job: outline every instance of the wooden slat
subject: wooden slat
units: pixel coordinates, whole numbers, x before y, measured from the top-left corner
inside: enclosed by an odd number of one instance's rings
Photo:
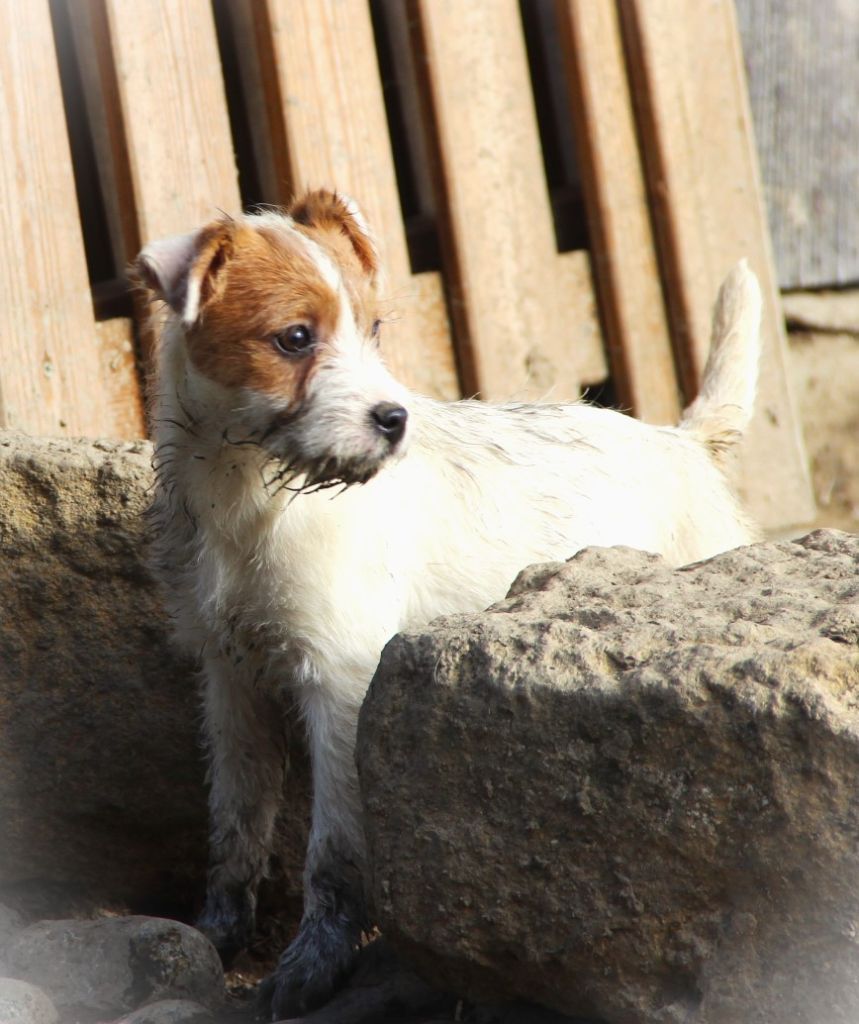
[[[261,0],[255,4],[238,3],[230,16],[241,18],[244,10],[254,18],[266,106],[264,123],[257,126],[270,134],[269,152],[278,165],[274,177],[280,187],[271,201],[285,203],[303,188],[326,186],[351,195],[360,205],[380,244],[387,273],[387,292],[392,323],[385,330],[385,357],[400,380],[423,391],[437,394],[440,381],[455,381],[455,364],[449,340],[437,332],[427,336],[421,329],[419,289],[412,281],[369,10],[367,0]],[[261,174],[262,180],[271,180],[271,175]]]
[[[72,11],[77,17],[76,39],[83,61],[89,55],[97,62],[83,76],[103,184],[109,198],[106,205],[119,265],[130,263],[144,243],[166,236],[186,232],[225,213],[236,213],[241,205],[212,11],[208,0],[89,0]],[[150,311],[141,304],[137,314],[143,358],[147,362],[153,339]]]
[[[213,18],[209,0],[105,0],[110,42],[132,186],[137,227],[142,242],[185,231],[219,215],[219,208],[229,213],[240,210],[240,198]]]
[[[110,437],[118,439],[131,440],[143,437],[145,433],[142,396],[137,371],[132,320],[125,318],[118,318],[96,323],[95,327],[101,365],[102,379],[106,381],[107,403],[111,421]]]
[[[584,384],[594,384],[604,381],[609,373],[594,291],[591,256],[586,252],[571,251],[557,256],[559,298],[563,320],[571,336],[571,365],[575,366],[575,377]]]
[[[425,354],[421,358],[420,375],[424,392],[435,397],[452,400],[460,397],[460,387],[455,364],[452,357],[452,336],[441,275],[436,272],[423,272],[410,277],[408,304],[408,314],[413,320],[413,329],[421,339]],[[427,358],[431,352],[445,352],[445,358],[438,359]],[[392,329],[389,324],[384,331]]]
[[[687,393],[694,393],[708,351],[711,307],[720,281],[737,260],[746,256],[761,281],[765,299],[764,354],[757,412],[744,447],[743,484],[750,507],[765,526],[776,527],[808,521],[815,512],[802,438],[787,382],[785,338],[762,201],[755,148],[734,9],[731,0],[699,0],[685,5],[680,18],[674,0],[620,0],[635,86],[642,97],[640,124],[654,204],[664,276],[675,337],[686,354],[683,368]]]
[[[4,48],[0,68],[0,247],[0,425],[35,433],[96,435],[112,433],[111,413],[105,402],[64,114],[47,0],[30,0],[25,4],[0,3],[0,31]]]
[[[568,73],[583,187],[587,204],[595,281],[601,305],[613,377],[621,403],[641,418],[654,423],[674,423],[680,411],[669,328],[659,280],[659,269],[649,219],[645,181],[639,151],[619,23],[614,0],[559,0],[557,8]]]
[[[491,399],[538,397],[550,393],[556,399],[578,397],[581,385],[571,353],[573,325],[564,323],[559,296],[559,280],[555,241],[520,19],[516,0],[493,0],[479,4],[463,4],[453,0],[415,0],[417,43],[426,73],[431,125],[437,142],[440,180],[444,202],[438,205],[445,227],[446,270],[465,388]]]
[[[138,252],[142,245],[136,213],[120,98],[111,48],[107,18],[103,0],[65,0],[67,16],[79,68],[87,122],[92,139],[99,184],[105,211],[116,275],[121,278],[130,259]]]

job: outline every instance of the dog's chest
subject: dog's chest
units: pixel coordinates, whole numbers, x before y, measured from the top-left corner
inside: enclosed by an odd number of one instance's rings
[[[284,671],[294,675],[296,664],[310,665],[316,675],[339,676],[372,672],[382,646],[398,628],[402,603],[383,533],[366,534],[353,517],[334,517],[320,501],[315,509],[309,500],[296,510],[247,524],[243,529],[225,531],[222,524],[202,523],[194,587],[198,609],[225,657],[283,675]]]

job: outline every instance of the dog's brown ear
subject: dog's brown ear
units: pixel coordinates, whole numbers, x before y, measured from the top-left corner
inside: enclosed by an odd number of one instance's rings
[[[378,277],[380,270],[380,259],[376,244],[358,204],[347,196],[327,190],[321,189],[308,192],[294,201],[288,212],[296,224],[333,234],[348,241],[364,272],[374,279]]]
[[[205,306],[223,287],[226,265],[232,252],[233,238],[233,227],[230,221],[217,221],[193,233],[168,238],[153,242],[145,247],[135,261],[134,272],[144,285],[159,298],[164,300],[181,318],[184,325],[190,327],[196,322]]]

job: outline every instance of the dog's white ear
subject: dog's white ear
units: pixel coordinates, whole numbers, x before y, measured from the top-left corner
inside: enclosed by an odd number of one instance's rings
[[[198,319],[205,305],[218,291],[223,282],[223,272],[232,248],[232,229],[229,221],[218,221],[190,234],[175,236],[150,243],[139,254],[134,266],[137,276],[157,297],[163,299],[179,316],[186,327],[192,326]]]
[[[296,224],[322,231],[328,231],[348,240],[363,270],[375,281],[380,275],[380,258],[377,244],[357,203],[349,197],[335,192],[322,189],[309,192],[295,200],[287,212]]]

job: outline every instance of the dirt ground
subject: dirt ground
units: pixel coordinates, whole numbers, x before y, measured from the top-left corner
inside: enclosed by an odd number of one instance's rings
[[[783,296],[783,305],[789,331],[791,373],[795,397],[802,421],[818,509],[814,527],[829,527],[855,532],[859,531],[859,289],[839,292],[791,293]]]

